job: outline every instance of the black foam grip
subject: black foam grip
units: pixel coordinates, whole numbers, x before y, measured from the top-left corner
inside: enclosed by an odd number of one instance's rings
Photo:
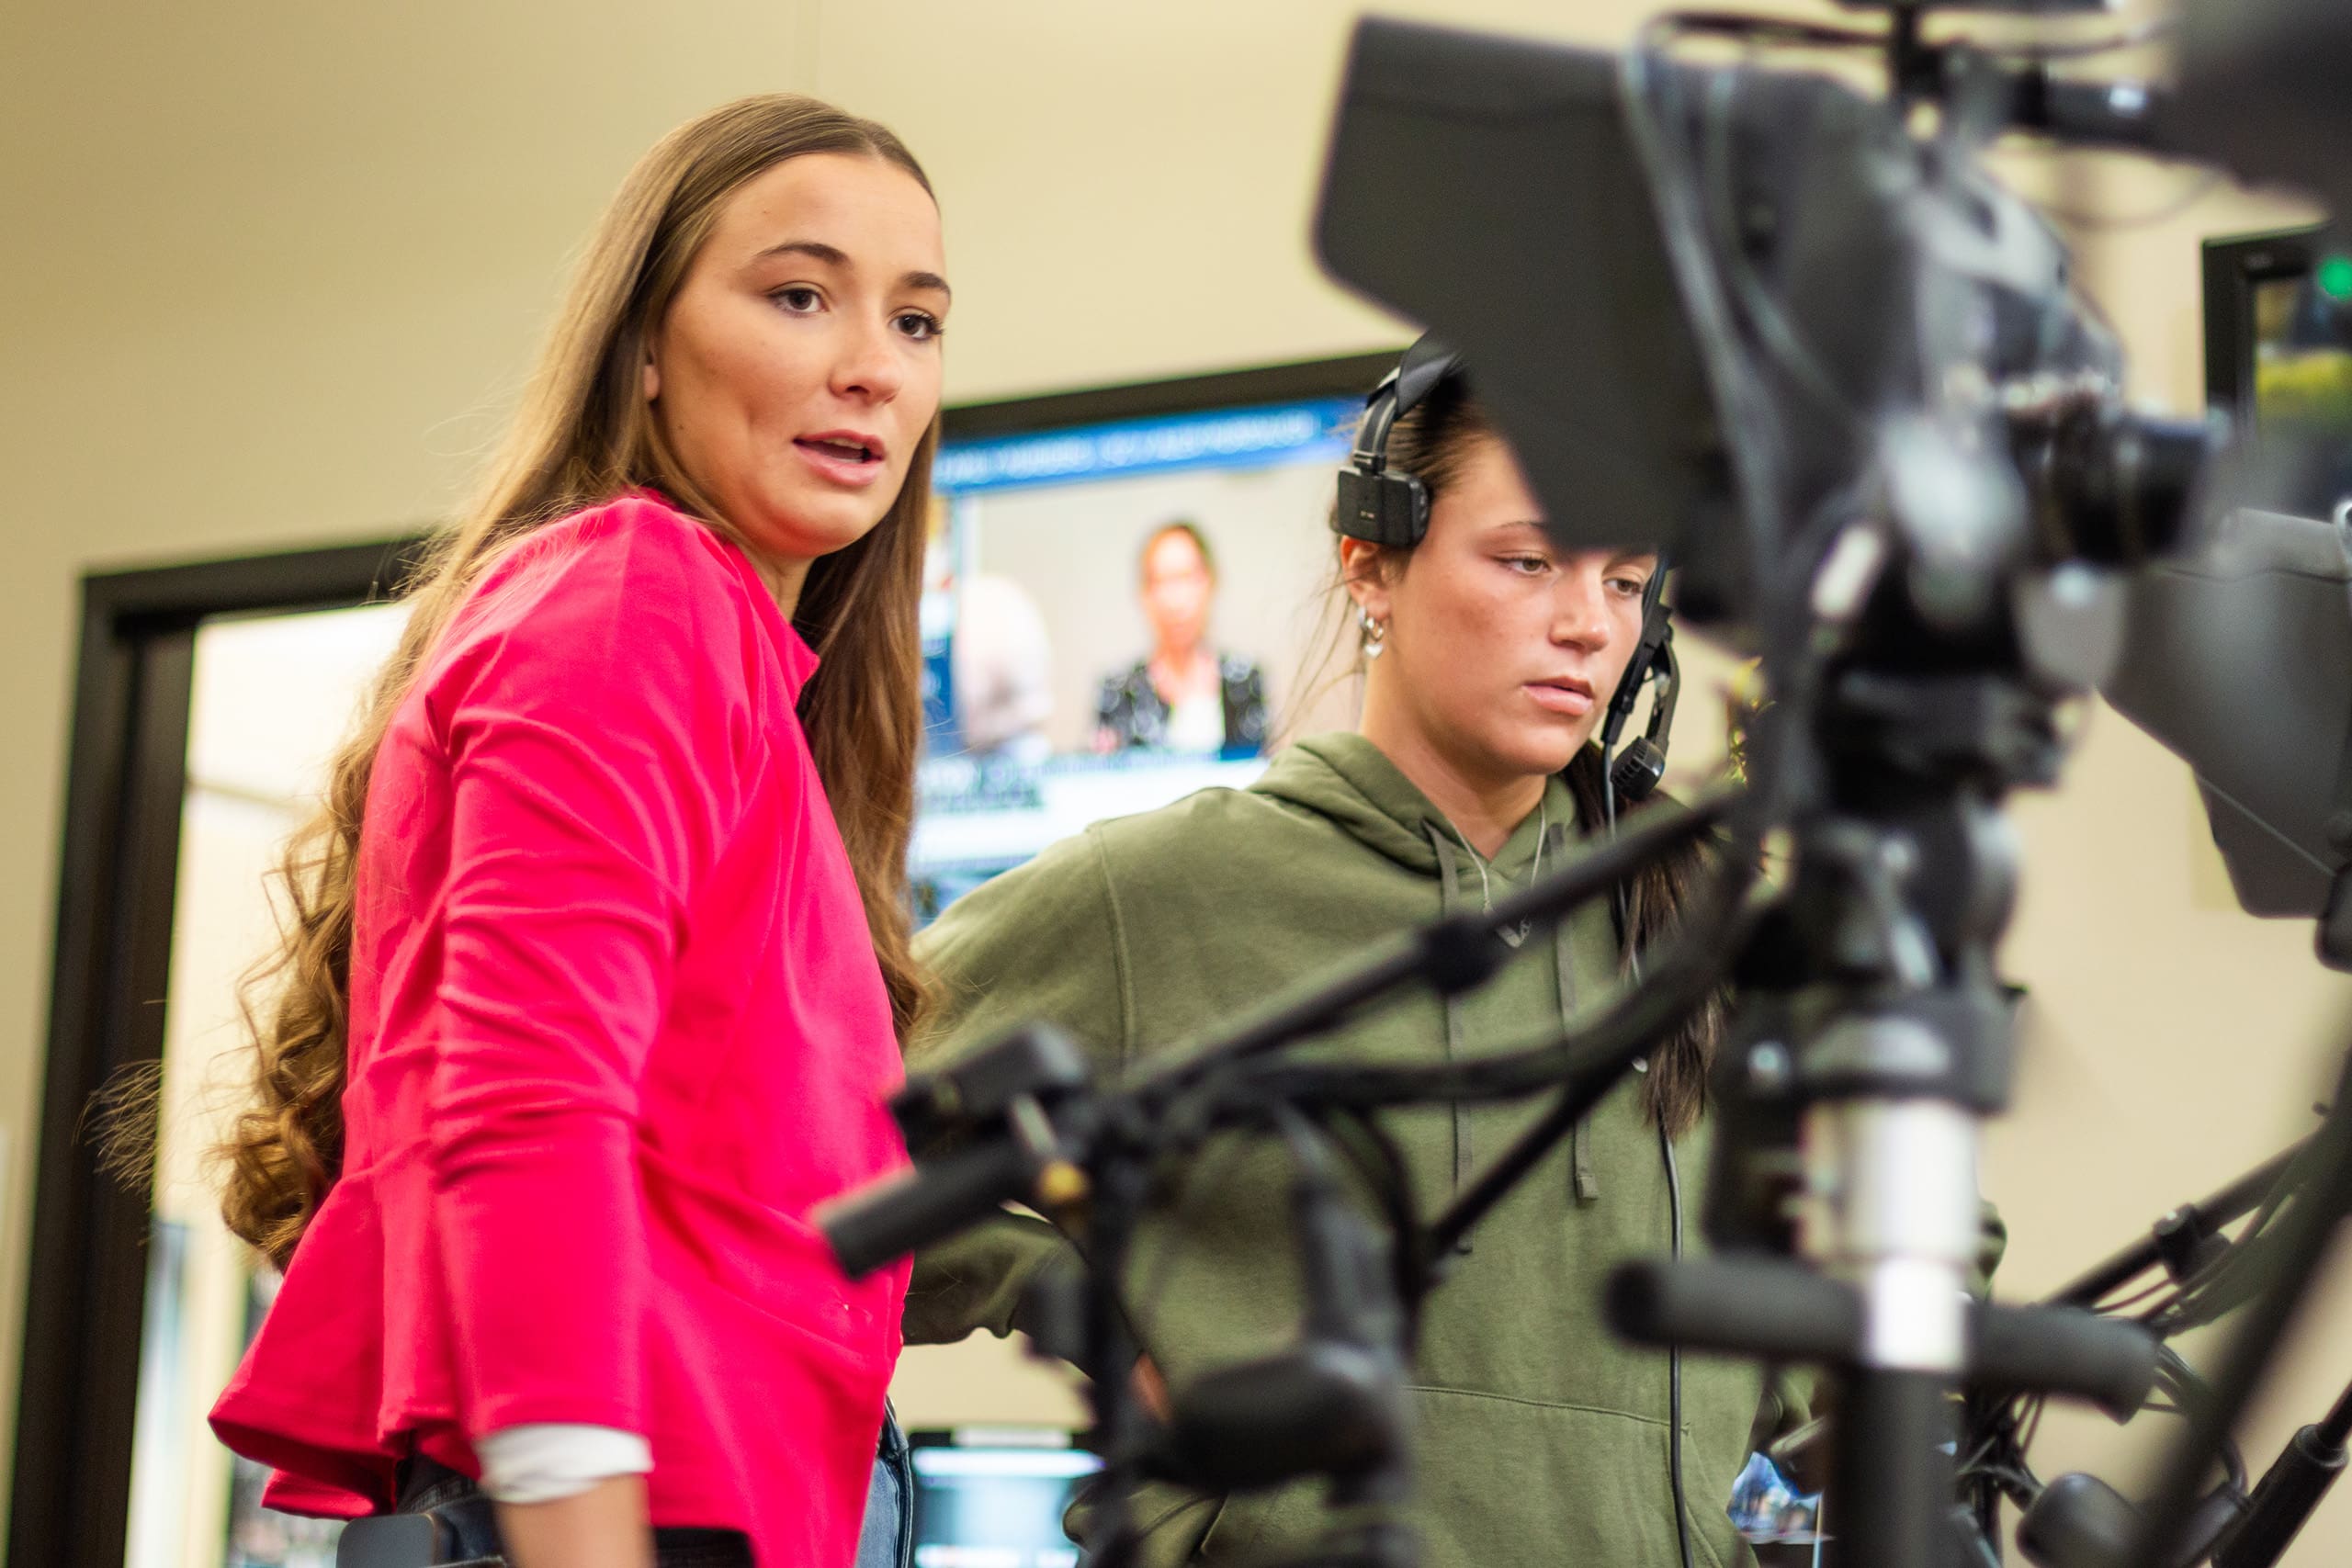
[[[1623,1265],[1611,1279],[1606,1303],[1608,1319],[1620,1334],[1640,1344],[1680,1346],[1798,1361],[1849,1362],[1860,1349],[1862,1319],[1859,1299],[1850,1288],[1801,1265],[1781,1259],[1717,1258],[1676,1263],[1652,1258]],[[1971,1382],[1982,1385],[2028,1389],[2091,1399],[2121,1420],[2138,1413],[2154,1382],[2157,1342],[2140,1325],[2070,1308],[1977,1306],[1973,1314]]]
[[[1026,1196],[1033,1181],[1029,1163],[1020,1146],[1001,1135],[938,1158],[922,1161],[908,1171],[835,1201],[819,1213],[817,1224],[844,1271],[854,1280],[927,1246],[944,1240],[987,1217],[1003,1202]]]
[[[2157,1355],[2156,1338],[2134,1322],[2101,1317],[2075,1308],[2047,1306],[1979,1306],[1972,1379],[1979,1385],[2009,1387],[2077,1396],[2093,1401],[2121,1422],[2138,1414],[2154,1382]]]
[[[1608,1320],[1621,1335],[1637,1343],[1758,1355],[1794,1361],[1847,1361],[1860,1341],[1860,1304],[1851,1289],[1798,1264],[1766,1258],[1703,1258],[1675,1263],[1661,1259],[1638,1260],[1620,1267],[1611,1277],[1605,1303]]]

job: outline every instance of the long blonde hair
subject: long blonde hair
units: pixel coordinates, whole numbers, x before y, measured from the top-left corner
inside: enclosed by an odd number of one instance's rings
[[[732,102],[673,130],[638,163],[596,229],[512,425],[475,502],[432,541],[408,588],[413,609],[399,648],[374,682],[355,730],[334,754],[321,809],[291,840],[278,871],[281,942],[246,981],[255,1094],[220,1151],[228,1167],[222,1212],[229,1227],[282,1269],[341,1168],[356,863],[372,770],[387,726],[425,655],[487,566],[536,528],[637,487],[650,487],[729,538],[737,536],[671,453],[640,386],[649,344],[729,194],[763,171],[791,158],[827,152],[877,157],[930,186],[914,158],[888,130],[807,97],[775,94]],[[917,623],[935,420],[888,514],[858,543],[813,563],[798,600],[794,624],[824,660],[797,709],[863,896],[866,919],[902,1039],[922,1005],[905,907],[905,869],[922,718]]]

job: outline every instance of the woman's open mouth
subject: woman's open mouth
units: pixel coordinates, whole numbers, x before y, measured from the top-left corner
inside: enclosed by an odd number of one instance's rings
[[[855,487],[871,483],[884,471],[884,449],[877,440],[858,432],[831,432],[795,439],[794,446],[813,469],[831,482]]]

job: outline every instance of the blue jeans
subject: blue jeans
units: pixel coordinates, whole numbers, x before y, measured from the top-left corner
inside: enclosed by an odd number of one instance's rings
[[[910,1568],[912,1559],[912,1473],[907,1441],[892,1412],[887,1412],[867,1502],[866,1516],[854,1568]]]

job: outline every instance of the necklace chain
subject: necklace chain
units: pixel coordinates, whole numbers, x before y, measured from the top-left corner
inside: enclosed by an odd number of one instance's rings
[[[1529,874],[1528,884],[1532,887],[1540,878],[1544,855],[1548,840],[1548,800],[1541,800],[1539,804],[1538,838]],[[1489,876],[1489,863],[1463,835],[1463,844],[1480,874],[1484,908],[1490,912],[1493,905],[1492,887]],[[1521,921],[1514,930],[1505,932],[1505,940],[1514,946],[1524,941],[1532,927],[1532,921]]]

